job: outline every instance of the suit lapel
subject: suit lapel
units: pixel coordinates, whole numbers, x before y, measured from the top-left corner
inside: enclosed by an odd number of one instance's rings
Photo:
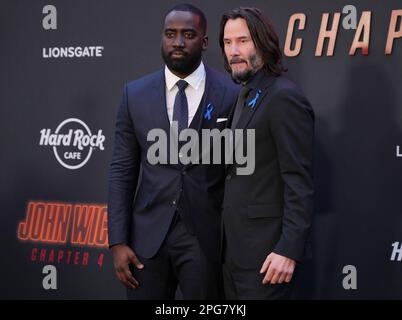
[[[152,91],[149,97],[149,103],[148,107],[149,113],[149,118],[153,123],[152,128],[156,128],[161,129],[167,134],[168,141],[167,156],[168,163],[178,169],[182,168],[180,164],[170,164],[170,142],[171,128],[169,118],[167,113],[166,96],[166,90],[165,77],[163,69],[157,75],[155,79],[154,83],[152,87]],[[173,140],[177,142],[177,138],[173,133]]]
[[[242,113],[236,126],[236,129],[245,129],[248,125],[257,110],[268,93],[269,88],[275,79],[275,77],[267,74],[263,77],[255,87],[250,92],[247,99]],[[259,96],[254,106],[249,105],[257,96],[258,91],[260,92]]]
[[[265,74],[261,79],[257,85],[251,90],[246,101],[245,105],[235,129],[243,129],[243,130],[247,129],[248,125],[252,119],[255,113],[261,104],[269,93],[269,88],[274,82],[275,78],[273,75]],[[249,105],[256,97],[259,90],[260,92],[258,98],[253,106]],[[235,140],[234,153],[235,153],[239,143],[239,139]],[[227,166],[229,167],[234,166],[234,163]],[[243,140],[246,136],[243,132]],[[235,137],[235,133],[233,133],[234,139]],[[243,143],[244,146],[244,140]]]
[[[215,128],[217,117],[219,113],[219,106],[221,106],[223,97],[223,89],[220,83],[217,82],[213,77],[208,67],[205,67],[206,71],[206,82],[204,94],[199,107],[201,112],[201,116],[197,129],[199,134],[202,128]],[[208,106],[213,109],[209,113],[209,118],[207,115],[207,110]]]
[[[212,129],[216,127],[216,123],[217,117],[220,112],[219,107],[222,103],[224,91],[220,83],[216,81],[213,77],[211,72],[208,67],[205,67],[206,73],[206,80],[204,93],[199,106],[196,114],[193,120],[190,125],[190,128],[197,130],[199,141],[200,146],[200,150],[202,152],[201,143],[201,129]],[[208,106],[213,108],[210,112],[208,118],[207,114],[207,110]],[[202,155],[200,151],[200,159],[199,162],[201,163],[202,159]],[[194,165],[190,163],[187,167]]]
[[[260,90],[261,92],[254,106],[253,107],[248,104],[252,101],[252,100],[256,98],[258,90],[259,90],[261,89],[251,90],[248,98],[249,99],[247,99],[243,110],[237,124],[236,125],[236,129],[241,129],[246,128],[248,124],[252,118],[256,110],[257,110],[261,103],[263,97],[268,92]]]
[[[231,124],[233,119],[236,103],[237,105],[237,98],[236,101],[233,106],[232,106],[228,115],[228,119],[226,124],[226,128],[231,128]]]
[[[166,99],[166,90],[165,79],[163,69],[157,76],[154,82],[152,87],[152,91],[148,99],[149,104],[147,107],[149,111],[149,117],[153,123],[153,128],[159,128],[163,130],[168,133],[170,129],[170,124],[167,112]]]

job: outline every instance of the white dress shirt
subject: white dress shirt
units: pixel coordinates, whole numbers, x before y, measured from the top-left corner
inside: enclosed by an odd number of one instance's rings
[[[196,113],[200,103],[205,90],[205,85],[206,73],[205,68],[203,63],[201,62],[198,68],[192,73],[184,79],[179,78],[170,71],[166,65],[165,68],[166,97],[167,112],[170,123],[172,125],[174,103],[178,88],[176,84],[179,80],[185,80],[188,84],[185,90],[186,95],[188,104],[188,126],[189,126]]]

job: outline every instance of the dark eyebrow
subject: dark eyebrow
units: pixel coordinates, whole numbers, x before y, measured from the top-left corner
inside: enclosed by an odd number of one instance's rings
[[[236,37],[237,40],[249,39],[252,37],[246,36],[239,36],[241,37]],[[225,38],[224,36],[223,40],[231,40],[229,38]]]
[[[190,28],[184,29],[166,28],[165,28],[164,32],[188,32],[197,33],[195,29]]]
[[[188,28],[190,29],[184,29],[181,31],[186,32],[191,32],[196,33],[196,30],[194,29]]]

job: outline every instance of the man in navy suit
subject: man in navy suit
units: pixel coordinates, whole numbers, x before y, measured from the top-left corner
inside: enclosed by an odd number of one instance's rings
[[[117,116],[114,146],[109,178],[108,221],[109,240],[117,276],[127,287],[128,299],[173,299],[178,285],[185,299],[221,299],[222,290],[219,260],[220,252],[221,207],[223,195],[225,168],[223,164],[186,164],[169,162],[153,164],[146,156],[154,142],[147,139],[148,133],[153,129],[160,128],[169,135],[172,124],[177,123],[179,132],[187,127],[199,132],[203,129],[225,128],[228,114],[237,97],[238,89],[227,76],[204,66],[201,53],[207,48],[206,21],[204,14],[193,5],[183,4],[172,8],[166,15],[161,45],[165,68],[127,84]],[[173,158],[181,158],[181,154],[176,152]],[[170,151],[166,158],[170,159],[174,151]]]

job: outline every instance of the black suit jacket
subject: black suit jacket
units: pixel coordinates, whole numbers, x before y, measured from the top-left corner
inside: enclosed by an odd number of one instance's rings
[[[314,115],[312,107],[299,88],[289,80],[282,76],[276,77],[260,70],[250,93],[236,128],[241,129],[255,129],[255,171],[250,175],[236,175],[236,164],[228,166],[223,207],[223,222],[228,252],[234,263],[243,268],[260,268],[268,254],[272,252],[300,261],[304,258],[313,212],[313,187],[312,172],[314,121]],[[256,95],[260,89],[260,95],[253,109],[248,104]]]
[[[167,114],[164,70],[159,71],[129,83],[125,87],[122,102],[117,114],[115,137],[109,177],[108,210],[108,224],[109,246],[123,242],[133,248],[141,257],[150,258],[156,254],[166,235],[176,210],[180,212],[191,232],[197,236],[201,246],[207,256],[218,262],[219,254],[220,226],[225,172],[224,165],[214,165],[150,164],[147,159],[147,151],[154,141],[147,141],[147,134],[151,129],[160,128],[169,133],[170,125]],[[205,91],[200,105],[190,127],[199,131],[203,128],[225,128],[226,122],[217,122],[217,118],[227,118],[231,107],[236,100],[238,89],[227,76],[206,67],[206,82]],[[210,119],[204,115],[209,104],[214,106]]]

